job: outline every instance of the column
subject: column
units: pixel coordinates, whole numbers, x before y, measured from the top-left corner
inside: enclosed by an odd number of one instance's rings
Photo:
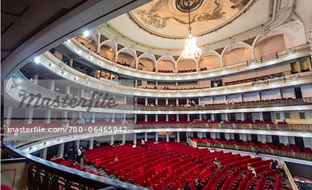
[[[260,121],[261,121],[265,120],[263,118],[263,112],[259,112],[259,117]]]
[[[127,103],[127,97],[125,95],[123,100],[125,100],[123,102],[125,106]]]
[[[199,121],[202,121],[202,114],[199,114]]]
[[[126,134],[122,134],[122,144],[125,144],[126,140]]]
[[[65,143],[61,143],[63,144],[59,144],[58,147],[58,154],[60,157],[64,157],[64,149],[65,145],[64,147]]]
[[[70,85],[66,85],[65,88],[65,94],[70,94]]]
[[[81,89],[80,93],[80,97],[84,97],[84,89]]]
[[[198,105],[201,105],[201,98],[198,98]]]
[[[73,59],[69,59],[69,66],[72,67],[73,67],[73,61],[74,63]]]
[[[176,102],[176,106],[180,105],[179,104],[179,99],[177,97]]]
[[[243,102],[243,94],[239,94],[240,103],[241,102]]]
[[[137,114],[134,114],[134,123],[138,122],[137,121]]]
[[[95,123],[95,113],[92,113],[92,117],[91,115],[92,119],[91,117],[91,123]]]
[[[93,137],[89,139],[89,149],[93,149],[94,145],[94,137]]]
[[[307,148],[312,148],[312,138],[307,137],[303,137],[304,147]]]
[[[62,114],[63,119],[64,118],[68,118],[68,111],[63,111]]]
[[[176,114],[176,121],[179,121],[179,114]]]
[[[180,132],[177,132],[177,142],[180,142]]]
[[[225,138],[226,140],[230,140],[230,134],[229,133],[225,133]]]
[[[169,121],[169,116],[170,115],[166,114],[166,121]]]
[[[114,139],[115,139],[114,135],[111,135],[110,140],[110,145],[113,146],[114,144]]]
[[[145,122],[149,121],[148,120],[148,117],[146,113],[145,115]]]
[[[166,142],[169,142],[169,132],[166,132]]]
[[[190,121],[190,114],[187,114],[187,121]]]
[[[52,111],[53,110],[46,110],[45,115],[45,121],[48,125],[49,124],[51,123]]]
[[[158,121],[158,114],[155,114],[155,121]]]
[[[148,98],[145,98],[145,106],[149,105],[148,104]]]
[[[111,120],[113,124],[115,121],[115,113],[112,113],[112,120]]]
[[[216,139],[216,133],[215,132],[211,132],[211,138]]]
[[[155,142],[158,142],[158,132],[155,132]]]
[[[158,105],[158,98],[155,98],[155,105]]]
[[[135,80],[135,87],[138,87],[138,80]]]
[[[31,109],[27,109],[26,112],[26,122],[25,120],[26,124],[32,124],[32,121],[34,112],[34,108],[29,108]]]
[[[266,135],[266,141],[270,143],[272,143],[273,142],[272,137],[271,135]]]
[[[247,135],[245,134],[239,134],[240,140],[247,141]]]
[[[40,153],[40,157],[45,160],[47,159],[47,154],[48,148],[45,148],[41,150]]]
[[[189,99],[188,97],[186,103],[189,104]]]
[[[224,116],[225,121],[228,121],[228,113],[225,113],[225,118]]]
[[[123,114],[123,122],[126,122],[127,116],[126,114]]]
[[[257,138],[258,136],[258,141],[263,142],[261,143],[266,143],[266,139],[265,135],[259,135],[258,133]]]
[[[241,121],[245,121],[245,113],[243,111],[241,114]]]
[[[12,116],[13,108],[12,106],[9,106],[7,109],[6,121],[4,122],[8,125],[10,125]]]
[[[49,88],[51,91],[55,91],[55,81],[54,80],[50,80],[49,83]]]
[[[38,78],[39,78],[38,74],[35,74],[33,78],[34,80],[34,82],[33,83],[37,85],[38,85]]]
[[[168,98],[165,99],[165,104],[166,106],[169,105],[168,100]]]
[[[148,134],[149,133],[145,132],[145,137],[144,141],[147,142],[148,140]]]
[[[80,140],[76,140],[75,145],[75,146],[79,147],[80,145]]]
[[[137,135],[138,134],[134,133],[133,140],[133,144],[137,145],[136,144],[137,142]]]
[[[252,141],[252,137],[251,134],[247,134],[247,141]]]
[[[215,121],[215,114],[211,114],[211,121]]]

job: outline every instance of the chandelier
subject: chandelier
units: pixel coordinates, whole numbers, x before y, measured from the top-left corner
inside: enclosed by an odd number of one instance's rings
[[[192,0],[186,0],[188,4],[188,13],[189,25],[188,30],[189,28],[189,34],[187,38],[185,40],[185,46],[183,51],[181,55],[184,58],[192,59],[195,58],[195,59],[199,57],[201,53],[201,50],[198,46],[197,48],[196,39],[192,34],[191,22],[190,15],[190,1]]]

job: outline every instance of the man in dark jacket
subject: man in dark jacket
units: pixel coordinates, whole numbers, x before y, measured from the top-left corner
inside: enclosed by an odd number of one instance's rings
[[[187,181],[184,187],[184,190],[191,190],[191,188],[189,186],[189,182]]]
[[[196,179],[195,184],[196,182],[196,190],[202,190],[202,185],[199,180],[200,179]]]

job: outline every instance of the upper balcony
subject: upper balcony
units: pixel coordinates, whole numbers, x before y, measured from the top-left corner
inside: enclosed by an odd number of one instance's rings
[[[118,63],[110,60],[94,52],[76,40],[74,38],[63,43],[63,45],[76,54],[91,63],[99,67],[130,77],[138,79],[142,79],[152,81],[186,81],[204,79],[209,79],[233,74],[256,69],[263,68],[269,66],[275,65],[287,61],[299,58],[310,55],[311,51],[309,45],[303,45],[264,56],[258,58],[246,60],[246,61],[229,65],[227,65],[217,68],[213,68],[207,69],[206,65],[205,67],[198,66],[198,59],[196,68],[182,68],[178,70],[176,69],[171,72],[165,73],[161,72],[157,72],[142,70],[137,65],[129,67]],[[183,72],[188,70],[193,72]]]

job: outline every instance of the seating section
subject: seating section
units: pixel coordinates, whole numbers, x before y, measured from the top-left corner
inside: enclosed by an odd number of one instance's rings
[[[199,69],[201,70],[199,71],[204,71],[209,69],[207,67],[203,67]]]
[[[273,122],[269,121],[254,121],[256,122],[248,121],[236,121],[232,120],[228,121],[216,121],[218,120],[212,121],[200,121],[194,120],[192,121],[137,121],[136,124],[219,124],[223,122],[223,124],[273,124]]]
[[[209,138],[192,138],[193,141],[198,142],[209,143],[224,144],[228,144],[244,146],[251,147],[265,148],[270,149],[287,151],[300,152],[311,153],[312,155],[312,151],[311,148],[304,148],[302,151],[300,148],[293,144],[287,145],[280,143],[277,145],[272,144],[274,143],[267,143],[257,142],[257,143],[249,141],[250,142],[241,141],[243,140],[238,141],[232,140],[225,140]]]
[[[258,81],[262,81],[269,80],[271,79],[284,77],[284,74],[282,73],[275,73],[277,74],[267,75],[259,77],[250,78],[242,80],[227,82],[225,82],[225,86],[231,85],[235,85],[238,84],[251,82],[256,83]]]
[[[98,175],[100,176],[101,174],[85,167],[83,167],[79,164],[75,165],[73,165],[73,161],[72,159],[68,160],[60,159],[56,159],[58,160],[53,160],[53,162],[58,163],[58,164],[73,168],[74,169],[75,169],[86,172],[92,174]]]
[[[184,73],[191,72],[195,72],[198,70],[194,69],[181,69],[183,70],[178,70],[178,73]]]
[[[239,188],[242,189],[249,189],[258,186],[262,188],[262,184],[266,185],[270,183],[274,188],[275,179],[281,179],[280,182],[283,180],[277,172],[269,168],[271,160],[264,161],[259,158],[252,158],[249,156],[242,156],[238,154],[226,153],[219,151],[210,152],[208,149],[199,149],[178,143],[174,142],[167,143],[162,141],[156,144],[152,142],[146,142],[144,149],[140,146],[134,148],[129,143],[122,146],[113,147],[106,145],[86,151],[86,162],[93,165],[97,168],[103,168],[108,175],[114,174],[120,181],[127,181],[133,184],[157,190],[163,190],[169,185],[175,190],[183,187],[187,180],[190,184],[191,189],[195,189],[195,180],[198,179],[203,183],[204,189],[223,190]],[[248,162],[254,167],[257,173],[257,178],[248,171],[247,166]],[[221,163],[222,169],[218,170],[216,166],[212,163],[216,157]],[[264,177],[274,179],[274,183],[270,181],[264,183]],[[113,161],[116,156],[118,161]],[[140,145],[140,140],[136,144]]]
[[[172,70],[158,70],[158,72],[163,73],[174,73],[174,71]]]

